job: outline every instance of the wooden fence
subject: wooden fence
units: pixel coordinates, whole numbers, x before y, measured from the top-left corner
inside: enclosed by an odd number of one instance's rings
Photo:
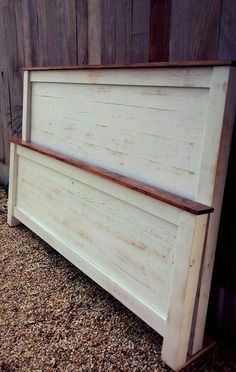
[[[134,62],[181,60],[217,59],[236,58],[236,40],[234,36],[236,29],[236,2],[228,0],[158,0],[6,0],[1,0],[0,7],[0,161],[8,165],[9,160],[9,136],[14,135],[20,135],[21,129],[22,103],[22,79],[21,66],[27,66],[127,63]]]

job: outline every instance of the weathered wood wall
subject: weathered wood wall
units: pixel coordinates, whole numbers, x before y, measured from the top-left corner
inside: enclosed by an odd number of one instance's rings
[[[0,0],[0,161],[8,165],[9,160],[9,136],[14,135],[20,135],[21,129],[22,99],[22,75],[20,70],[22,66],[36,66],[66,64],[100,64],[179,60],[236,58],[236,42],[234,36],[236,29],[236,2],[228,0],[157,0],[4,0]]]

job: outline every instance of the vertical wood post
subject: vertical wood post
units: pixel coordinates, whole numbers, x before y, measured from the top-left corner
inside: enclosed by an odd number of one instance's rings
[[[194,301],[197,289],[199,274],[205,237],[206,236],[207,226],[209,215],[196,216],[185,213],[181,219],[175,249],[175,259],[170,292],[169,309],[162,351],[162,358],[171,368],[176,369],[185,364],[187,356],[194,304]]]
[[[23,109],[22,128],[22,140],[26,141],[30,141],[30,107],[31,91],[30,76],[30,72],[28,71],[24,71],[24,75],[23,94]]]
[[[212,274],[218,235],[218,231],[221,213],[225,182],[227,171],[227,167],[231,141],[236,108],[236,67],[228,67],[222,68],[214,67],[211,86],[207,119],[208,123],[207,126],[208,130],[205,134],[205,143],[204,145],[205,151],[203,155],[200,177],[202,181],[199,186],[198,195],[198,200],[203,203],[209,204],[214,207],[214,212],[210,220],[207,241],[206,240],[205,254],[203,262],[202,275],[199,282],[200,284],[198,297],[195,306],[197,306],[195,323],[192,330],[193,338],[190,342],[190,354],[194,354],[202,348],[211,283]],[[210,173],[206,168],[206,163],[212,170]],[[205,183],[209,184],[209,188],[201,187]],[[211,155],[213,161],[208,161]]]
[[[16,191],[17,179],[17,156],[16,152],[17,146],[13,143],[11,143],[10,148],[10,163],[9,180],[9,184],[8,205],[8,217],[7,221],[10,226],[15,226],[19,224],[19,222],[14,216],[14,209],[16,202],[16,195],[17,189]]]

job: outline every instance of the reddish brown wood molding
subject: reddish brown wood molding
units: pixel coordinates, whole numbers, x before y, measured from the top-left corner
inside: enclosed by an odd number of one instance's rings
[[[221,61],[219,60],[210,60],[208,61],[193,61],[171,62],[157,62],[143,63],[121,64],[114,64],[104,65],[100,64],[96,65],[84,65],[62,66],[64,65],[59,66],[55,66],[33,67],[27,67],[23,68],[23,71],[33,71],[56,70],[68,70],[91,69],[105,69],[128,68],[144,68],[163,67],[161,68],[170,67],[190,67],[213,66],[223,66],[236,65],[236,61],[228,60]]]
[[[177,195],[160,189],[158,188],[144,183],[121,175],[104,169],[75,159],[41,146],[35,145],[29,142],[25,142],[17,139],[12,139],[11,143],[12,142],[37,152],[78,168],[94,174],[112,181],[136,191],[151,197],[155,199],[191,213],[197,215],[212,213],[214,209],[208,206]]]

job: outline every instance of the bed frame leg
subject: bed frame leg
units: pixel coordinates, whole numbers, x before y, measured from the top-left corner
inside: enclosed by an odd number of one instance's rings
[[[13,143],[11,143],[10,152],[10,160],[9,181],[8,202],[8,214],[7,223],[12,227],[17,225],[20,223],[14,216],[14,209],[16,201],[16,194],[17,174],[17,160],[16,145]]]

